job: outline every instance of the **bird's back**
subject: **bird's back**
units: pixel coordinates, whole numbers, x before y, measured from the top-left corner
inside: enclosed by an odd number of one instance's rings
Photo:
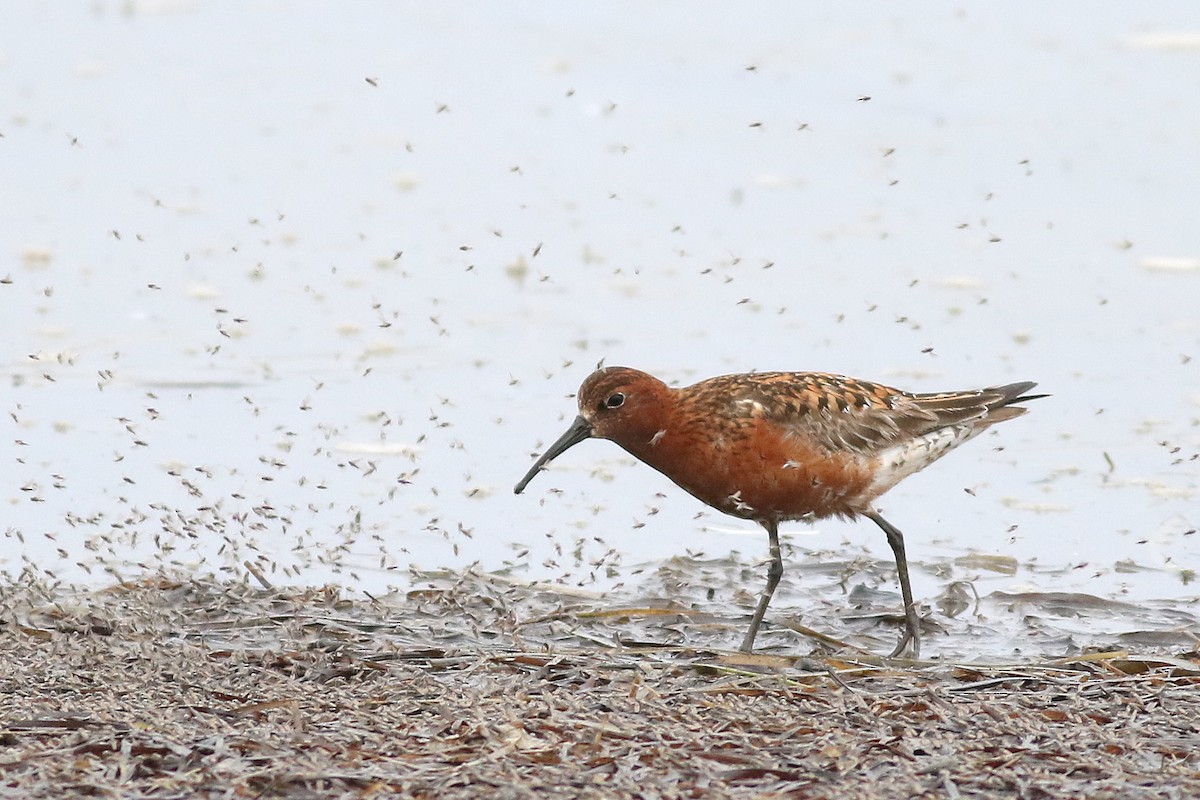
[[[703,501],[737,517],[788,519],[862,513],[879,495],[994,424],[1020,415],[1027,409],[1013,404],[1036,398],[1025,393],[1036,384],[1024,382],[970,391],[917,394],[844,376],[812,372],[775,372],[726,375],[674,391],[672,423],[656,446],[634,453]]]

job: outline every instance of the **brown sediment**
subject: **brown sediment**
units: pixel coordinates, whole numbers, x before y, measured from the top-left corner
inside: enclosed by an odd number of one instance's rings
[[[1007,666],[867,663],[850,647],[818,658],[735,654],[707,643],[735,639],[740,621],[705,614],[684,601],[652,602],[630,607],[482,576],[446,574],[425,579],[426,587],[377,601],[347,599],[334,589],[302,591],[196,579],[157,578],[90,593],[25,583],[0,585],[0,796],[219,797],[606,797],[1178,797],[1200,795],[1200,660],[1178,635],[1159,648],[1084,654]]]

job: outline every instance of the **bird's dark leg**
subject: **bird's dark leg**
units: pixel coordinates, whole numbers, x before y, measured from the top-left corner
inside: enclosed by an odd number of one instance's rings
[[[903,636],[890,657],[901,655],[910,644],[913,658],[918,658],[920,646],[919,623],[916,606],[913,599],[902,533],[874,510],[864,513],[867,517],[876,523],[885,533],[889,544],[894,553],[905,612],[906,628]]]
[[[774,591],[783,574],[783,566],[778,536],[777,525],[776,521],[765,521],[761,523],[768,531],[771,561],[768,568],[766,587],[761,595],[748,631],[739,649],[743,652],[752,652],[756,635],[764,617]]]

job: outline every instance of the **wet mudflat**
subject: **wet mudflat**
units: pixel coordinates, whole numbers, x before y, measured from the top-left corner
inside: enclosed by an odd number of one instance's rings
[[[1200,661],[1188,607],[1156,608],[1140,625],[1134,609],[1086,595],[986,595],[958,615],[931,610],[923,662],[884,662],[869,653],[889,649],[897,629],[889,594],[868,589],[829,599],[819,618],[794,619],[787,604],[773,611],[756,655],[735,653],[750,608],[708,599],[713,575],[735,576],[755,565],[677,559],[643,575],[640,584],[603,597],[468,572],[413,575],[414,589],[385,598],[349,599],[336,590],[277,589],[264,584],[162,576],[86,592],[17,579],[0,587],[0,796],[223,797],[478,797],[483,791],[497,797],[1187,797],[1200,793]],[[988,638],[1024,648],[1019,659],[957,657]],[[1072,634],[1069,621],[1094,631],[1115,627],[1124,619],[1124,634]]]

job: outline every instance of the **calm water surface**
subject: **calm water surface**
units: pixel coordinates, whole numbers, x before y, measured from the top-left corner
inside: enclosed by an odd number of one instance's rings
[[[335,583],[372,592],[408,585],[411,569],[478,567],[605,589],[673,555],[766,557],[759,529],[708,510],[607,442],[586,443],[561,458],[519,498],[510,487],[575,413],[571,393],[597,362],[633,365],[679,383],[751,369],[820,369],[931,391],[1031,379],[1055,396],[895,489],[882,508],[908,535],[911,561],[941,562],[976,553],[1019,565],[1013,575],[961,560],[953,578],[978,579],[985,591],[1062,590],[1130,598],[1196,598],[1191,576],[1200,561],[1200,199],[1200,18],[1193,3],[1092,4],[1087,14],[1030,3],[1000,6],[771,4],[738,14],[684,4],[356,4],[164,2],[10,3],[0,27],[0,329],[4,436],[0,570],[98,584],[165,566],[242,575],[248,559],[274,582]],[[797,559],[888,558],[886,543],[873,525],[831,522],[787,526]],[[952,576],[917,567],[914,588],[929,598]]]

